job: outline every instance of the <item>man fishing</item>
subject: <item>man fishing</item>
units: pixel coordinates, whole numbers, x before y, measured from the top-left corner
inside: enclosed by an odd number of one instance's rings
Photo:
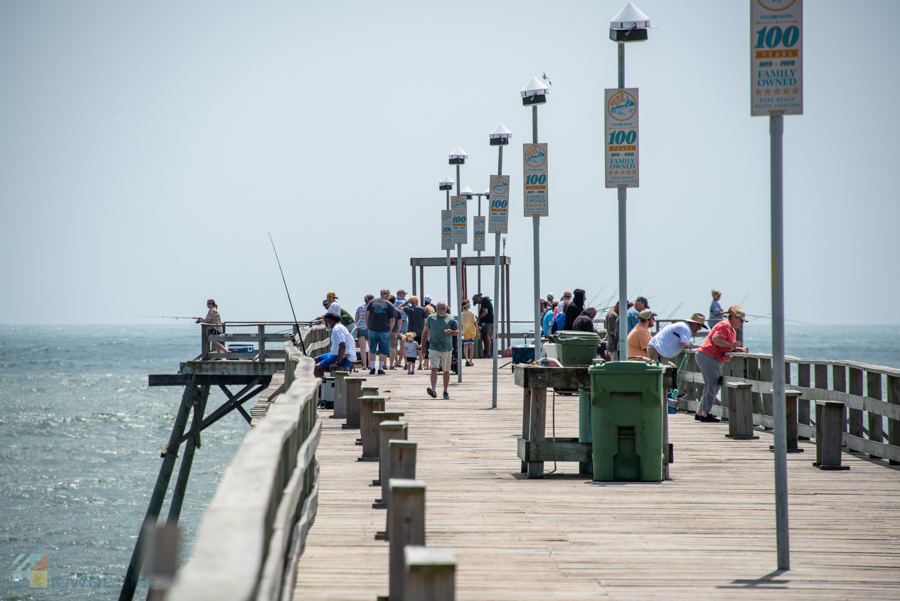
[[[346,327],[342,324],[340,314],[329,312],[322,317],[326,326],[330,330],[331,348],[330,352],[315,357],[314,375],[319,378],[324,377],[325,371],[332,369],[335,364],[344,369],[350,369],[356,357],[356,350],[355,341]]]

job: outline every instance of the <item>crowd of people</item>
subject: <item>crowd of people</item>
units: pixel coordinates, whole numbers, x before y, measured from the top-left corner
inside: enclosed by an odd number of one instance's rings
[[[647,297],[638,296],[633,303],[627,300],[626,318],[627,322],[626,357],[619,358],[619,302],[609,308],[603,320],[605,335],[598,348],[598,355],[607,360],[645,361],[672,365],[671,360],[693,346],[692,339],[701,329],[711,328],[708,334],[697,350],[696,360],[705,381],[700,407],[695,416],[696,420],[704,422],[719,422],[710,412],[721,385],[724,364],[730,360],[726,352],[748,352],[737,340],[737,332],[746,320],[745,314],[737,304],[724,311],[719,301],[723,293],[713,288],[708,318],[696,311],[688,319],[673,321],[652,334],[651,330],[656,324],[657,314],[651,311]],[[540,299],[540,307],[543,314],[542,329],[545,336],[561,330],[595,331],[596,308],[584,306],[585,290],[576,288],[573,292],[566,289],[560,302],[555,302],[553,294],[548,294],[546,299]]]
[[[430,296],[424,296],[421,301],[414,295],[407,297],[406,290],[400,289],[394,294],[387,288],[381,290],[377,298],[370,294],[364,296],[363,302],[352,316],[341,307],[335,292],[328,292],[323,304],[327,312],[315,320],[329,327],[331,334],[331,346],[330,351],[315,358],[317,376],[337,366],[345,367],[357,359],[357,347],[362,368],[372,375],[384,375],[386,370],[405,369],[411,376],[418,369],[431,371],[431,385],[426,392],[435,398],[438,372],[443,372],[443,398],[449,398],[448,390],[455,336],[462,330],[462,349],[457,360],[464,361],[470,366],[474,365],[476,343],[482,357],[491,357],[494,313],[493,304],[490,298],[480,293],[474,295],[471,302],[464,298],[459,318],[451,317],[448,304],[443,301],[434,302]]]

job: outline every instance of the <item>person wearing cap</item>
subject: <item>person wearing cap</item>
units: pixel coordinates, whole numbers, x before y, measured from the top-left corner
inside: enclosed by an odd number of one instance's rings
[[[384,375],[384,365],[390,353],[390,334],[393,329],[397,319],[399,319],[399,313],[389,300],[390,294],[389,289],[382,289],[379,298],[372,299],[367,306],[365,318],[369,337],[370,351],[373,355],[373,360],[370,366],[370,375],[374,375],[376,371],[380,375]],[[374,360],[376,353],[380,361]]]
[[[341,322],[341,317],[339,313],[329,312],[324,315],[325,326],[330,330],[331,348],[330,352],[315,357],[314,375],[320,378],[324,376],[324,372],[336,365],[344,369],[350,369],[356,356],[356,349],[355,342],[349,331]]]
[[[479,338],[481,342],[481,349],[480,356],[483,358],[492,357],[492,340],[494,324],[494,308],[491,299],[479,292],[472,297],[472,301],[479,305],[478,320],[478,324]]]
[[[711,327],[725,319],[726,313],[719,302],[722,293],[714,288],[711,292],[713,299],[710,306],[709,316],[707,320]]]
[[[650,361],[647,349],[652,336],[649,329],[654,325],[657,314],[653,313],[647,308],[638,314],[639,322],[628,336],[627,341],[628,360],[639,361],[643,359]]]
[[[558,303],[554,301],[550,303],[550,306],[544,314],[542,320],[542,330],[544,337],[550,334],[551,323],[553,320],[553,310],[557,307]]]
[[[327,292],[326,296],[327,306],[327,312],[336,314],[340,315],[340,305],[336,302],[338,298],[334,292]]]
[[[629,335],[633,329],[639,322],[639,313],[650,308],[646,297],[640,296],[636,298],[632,307],[628,309],[627,316],[627,335]]]
[[[697,364],[701,371],[704,382],[704,387],[700,402],[700,407],[695,415],[696,420],[704,422],[716,422],[721,421],[710,413],[721,385],[724,364],[731,360],[725,353],[732,352],[748,352],[736,340],[736,330],[741,328],[746,319],[743,311],[736,305],[729,308],[726,319],[719,322],[711,330],[695,356]]]
[[[571,302],[572,298],[572,292],[568,290],[565,290],[561,298],[560,304],[554,309],[554,319],[558,316],[560,312],[564,312],[564,308],[568,306]]]
[[[691,347],[692,336],[701,329],[706,328],[704,314],[695,312],[689,319],[669,324],[652,337],[647,348],[648,357],[650,361],[658,361],[663,364],[672,364],[669,360],[675,357],[682,351]]]

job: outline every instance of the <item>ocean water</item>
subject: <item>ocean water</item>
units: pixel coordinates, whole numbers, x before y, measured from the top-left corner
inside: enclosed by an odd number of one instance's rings
[[[0,326],[0,557],[7,557],[6,572],[0,572],[0,600],[117,598],[160,464],[159,453],[169,436],[183,389],[175,387],[148,388],[148,373],[176,373],[180,362],[197,356],[200,338],[194,324],[143,326]],[[900,368],[900,326],[807,326],[791,324],[787,328],[787,354],[806,359],[845,359]],[[238,414],[231,414],[203,432],[203,445],[196,454],[180,523],[183,529],[183,560],[190,556],[191,545],[204,510],[249,426]],[[12,577],[12,558],[23,553],[48,555],[50,590],[15,587]],[[753,352],[770,352],[771,340],[768,321],[748,323],[745,340]],[[210,411],[226,398],[215,390],[210,397]],[[146,590],[142,587],[135,598],[145,598]],[[168,509],[168,498],[161,513],[164,519]]]
[[[194,324],[158,326],[0,326],[0,558],[6,558],[4,571],[0,572],[0,600],[116,598],[162,461],[159,454],[170,433],[183,389],[176,387],[147,387],[148,373],[177,373],[180,362],[199,355],[199,335]],[[202,446],[196,453],[180,521],[183,531],[183,557],[189,557],[191,544],[203,512],[250,425],[236,413],[227,416],[203,432]],[[23,553],[48,554],[49,586],[48,590],[16,586],[12,578],[12,558]],[[214,389],[210,396],[210,411],[226,399],[224,394]],[[135,597],[144,599],[147,591],[143,586]],[[163,522],[168,510],[168,497],[161,513]]]

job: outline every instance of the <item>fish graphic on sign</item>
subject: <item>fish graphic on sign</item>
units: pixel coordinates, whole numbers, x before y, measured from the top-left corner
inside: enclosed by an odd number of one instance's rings
[[[636,104],[634,99],[628,92],[623,92],[614,95],[609,101],[608,110],[611,116],[617,120],[621,121],[630,118],[634,113],[636,109]]]

